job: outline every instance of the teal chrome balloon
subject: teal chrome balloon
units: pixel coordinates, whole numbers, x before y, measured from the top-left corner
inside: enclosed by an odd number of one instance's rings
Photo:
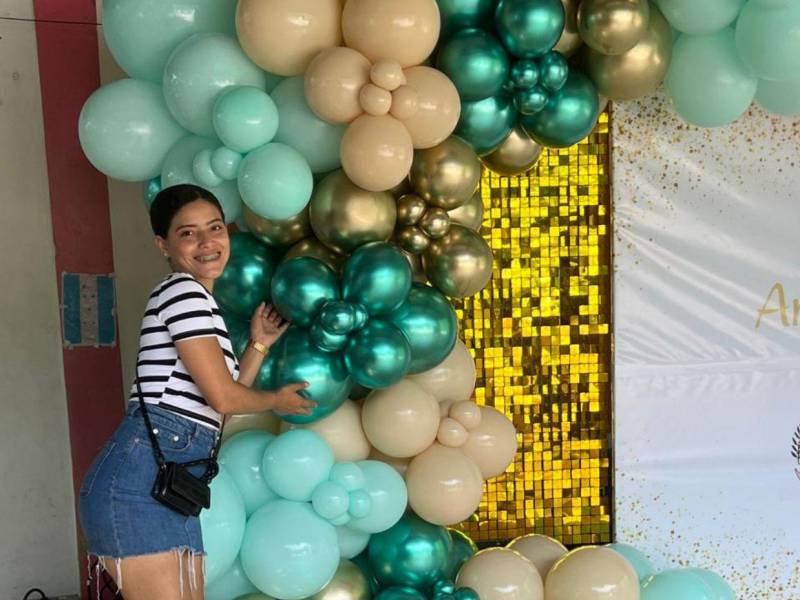
[[[530,88],[517,91],[514,96],[514,105],[521,115],[532,115],[537,113],[544,109],[549,99],[549,93],[541,85],[535,85]]]
[[[370,533],[377,533],[388,529],[398,521],[406,510],[408,498],[404,480],[394,468],[383,462],[371,460],[366,460],[355,463],[364,471],[365,481],[365,490],[369,494],[371,502],[371,513],[365,517],[352,520],[348,526],[359,531]]]
[[[800,114],[800,79],[792,81],[780,82],[761,80],[759,81],[755,101],[766,110],[777,115],[792,117]]]
[[[230,258],[222,274],[216,281],[214,287],[214,296],[225,313],[249,322],[255,310],[262,301],[269,302],[271,279],[276,267],[277,260],[271,249],[249,233],[232,233],[230,237]]]
[[[285,319],[296,325],[309,326],[325,304],[339,299],[339,288],[337,275],[324,263],[311,257],[298,257],[282,263],[278,267],[273,275],[271,294],[273,305]]]
[[[387,387],[397,382],[405,376],[412,361],[410,345],[403,333],[395,326],[377,318],[373,318],[350,338],[344,353],[344,359],[352,378],[357,384],[376,389]]]
[[[232,315],[225,315],[225,322],[233,348],[235,354],[240,358],[244,353],[249,342],[250,336],[250,325],[249,320],[239,319]]]
[[[630,545],[622,543],[610,543],[606,547],[613,550],[625,558],[633,567],[640,582],[655,574],[656,570],[650,560],[641,551]]]
[[[396,587],[398,586],[384,589],[375,597],[375,600],[427,600],[426,595],[412,587]]]
[[[233,86],[253,86],[263,90],[265,86],[265,75],[244,53],[235,38],[221,34],[196,34],[180,44],[171,55],[165,67],[163,81],[164,96],[171,113],[182,126],[196,134],[209,137],[215,135],[212,118],[215,100],[224,89]]]
[[[736,600],[736,595],[731,587],[721,576],[714,572],[705,569],[693,568],[689,568],[688,570],[702,578],[707,585],[712,589],[712,600]]]
[[[744,6],[736,23],[736,45],[738,53],[745,65],[759,78],[777,81],[800,80],[800,2],[789,2],[782,5],[772,5],[751,1]]]
[[[145,202],[148,212],[151,205],[157,195],[162,189],[161,184],[161,180],[160,175],[151,179],[146,183],[144,196]]]
[[[536,61],[528,59],[524,59],[515,62],[511,68],[510,81],[512,87],[518,89],[527,89],[532,87],[539,82],[539,67]]]
[[[315,514],[310,504],[283,500],[277,500],[267,504],[254,514],[248,521],[241,550],[241,560],[248,578],[263,592],[273,597],[288,600],[298,600],[309,596],[319,591],[330,581],[339,565],[340,557],[336,531],[332,525]]]
[[[268,358],[273,374],[272,389],[277,389],[289,383],[308,382],[309,387],[301,391],[302,395],[317,403],[309,415],[279,415],[285,421],[298,424],[311,423],[335,411],[347,398],[352,386],[352,381],[340,353],[328,353],[317,348],[309,338],[307,330],[291,326],[279,339],[272,348]]]
[[[271,93],[279,114],[279,125],[275,140],[296,149],[307,161],[313,173],[326,173],[341,167],[339,147],[347,125],[329,123],[316,116],[306,102],[304,91],[304,78],[303,75],[282,80]]]
[[[242,162],[238,175],[238,184],[243,200],[253,212],[266,219],[283,220],[293,217],[302,211],[310,200],[313,186],[313,175],[305,158],[293,148],[281,143],[271,143],[260,147],[246,156]]]
[[[452,548],[450,554],[447,568],[445,572],[446,579],[455,580],[459,570],[479,549],[473,540],[469,536],[462,532],[454,529],[448,529],[452,542]]]
[[[361,571],[367,579],[373,598],[376,598],[380,590],[380,585],[372,572],[369,563],[368,552],[365,550],[351,559],[350,559]]]
[[[89,161],[100,171],[110,177],[126,181],[143,181],[154,177],[160,173],[162,164],[171,147],[187,134],[168,111],[159,87],[153,83],[129,79],[124,79],[104,86],[95,91],[86,101],[80,113],[78,129],[81,147]]]
[[[316,433],[307,429],[293,429],[280,434],[266,449],[263,456],[263,469],[264,479],[268,486],[280,496],[289,500],[310,501],[315,488],[327,480],[330,470],[334,463],[333,451],[326,441]]]
[[[399,586],[409,586],[424,591],[432,590],[435,583],[444,578],[452,546],[452,542],[448,531],[443,527],[428,523],[412,513],[407,513],[390,529],[372,536],[368,549],[372,571],[384,587]]]
[[[402,253],[392,245],[384,242],[374,242],[358,247],[345,264],[342,280],[342,295],[345,300],[361,304],[370,315],[381,315],[390,313],[405,300],[411,286],[412,276],[410,266]]]
[[[492,30],[492,16],[494,0],[437,0],[441,19],[441,39],[445,39],[458,30],[470,27],[483,27]]]
[[[276,437],[268,432],[257,430],[239,432],[230,438],[222,445],[219,454],[219,462],[221,466],[225,467],[241,495],[244,503],[245,512],[248,517],[265,503],[276,498],[276,494],[268,486],[263,476],[262,465],[263,456],[266,449]]]
[[[131,77],[161,84],[164,68],[171,53],[180,43],[195,33],[206,33],[217,32],[235,35],[235,18],[236,2],[216,0],[143,0],[103,0],[103,32],[108,48],[118,64]]]
[[[550,92],[555,92],[561,89],[566,82],[569,74],[569,67],[566,58],[558,52],[553,51],[546,54],[539,60],[539,65],[541,76],[541,83],[544,88]]]
[[[495,10],[495,23],[500,39],[511,54],[521,58],[535,58],[543,55],[554,47],[560,38],[565,24],[565,12],[561,0],[500,0]]]
[[[517,112],[513,104],[511,96],[502,94],[476,102],[462,102],[462,110],[455,134],[469,143],[478,155],[482,156],[490,153],[502,143],[511,131],[517,118]]]
[[[715,32],[728,26],[735,21],[747,0],[654,0],[672,27],[682,33],[693,35],[702,35]]]
[[[477,101],[500,93],[509,73],[509,59],[502,45],[491,33],[477,28],[471,28],[455,32],[442,47],[438,54],[436,66],[449,77],[457,89],[462,101]]]
[[[246,517],[244,502],[233,480],[223,466],[210,485],[211,493],[211,509],[202,510],[199,516],[202,530],[203,544],[206,552],[205,573],[205,582],[211,583],[223,576],[233,565],[238,555],[245,529]]]
[[[225,89],[218,95],[213,108],[212,119],[215,132],[226,147],[243,154],[251,151],[271,141],[278,130],[278,110],[272,98],[261,88],[248,86],[233,86]]]
[[[198,153],[207,149],[213,150],[219,147],[219,142],[211,139],[197,136],[189,136],[180,140],[170,149],[163,162],[161,177],[162,185],[165,188],[184,183],[200,185],[193,173],[193,162]],[[235,181],[226,181],[218,187],[207,188],[221,203],[225,216],[226,223],[233,223],[241,216],[242,206],[242,201]]]
[[[719,600],[712,587],[701,576],[689,569],[672,569],[653,576],[642,582],[640,600]]]
[[[258,590],[249,580],[245,574],[239,558],[237,557],[231,568],[213,582],[206,582],[204,600],[236,600],[245,595],[258,592]]]
[[[352,559],[359,555],[367,546],[371,536],[370,534],[354,530],[345,526],[337,527],[337,533],[340,552],[343,559]],[[367,579],[374,579],[368,576]]]
[[[432,368],[444,360],[454,347],[457,333],[457,321],[455,312],[446,297],[432,287],[418,283],[414,283],[406,301],[390,316],[390,321],[403,332],[411,347],[412,360],[408,372],[413,374],[422,372]]]
[[[453,595],[454,600],[480,600],[480,596],[473,588],[466,587],[456,589]]]
[[[576,143],[588,135],[596,124],[599,113],[599,99],[593,84],[581,71],[571,71],[565,84],[559,91],[552,93],[546,106],[536,114],[521,116],[520,123],[527,134],[541,145],[551,147],[567,147]]]
[[[758,81],[748,70],[737,53],[733,29],[727,28],[712,34],[701,36],[680,35],[673,47],[672,59],[664,84],[678,115],[688,122],[701,127],[715,127],[729,124],[745,112],[755,97]]]

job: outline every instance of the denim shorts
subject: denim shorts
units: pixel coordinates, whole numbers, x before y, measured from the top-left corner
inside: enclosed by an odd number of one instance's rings
[[[184,516],[155,501],[150,495],[157,473],[157,468],[151,443],[140,407],[132,403],[129,411],[111,438],[99,452],[84,478],[79,496],[79,514],[82,527],[88,543],[88,552],[100,557],[121,558],[173,551],[203,553],[203,543],[199,518]],[[217,436],[216,431],[148,403],[147,411],[166,461],[183,462],[209,458]],[[204,466],[191,468],[196,475],[202,474]]]

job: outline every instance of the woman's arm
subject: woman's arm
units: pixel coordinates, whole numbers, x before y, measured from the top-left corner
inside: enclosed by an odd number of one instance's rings
[[[269,349],[288,327],[289,325],[272,306],[268,306],[263,301],[255,310],[250,323],[250,339]],[[255,348],[249,343],[240,360],[238,382],[250,388],[257,377],[266,355]]]

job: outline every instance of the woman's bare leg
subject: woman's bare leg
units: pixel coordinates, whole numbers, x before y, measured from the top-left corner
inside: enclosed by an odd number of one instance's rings
[[[126,600],[203,600],[203,556],[193,554],[187,551],[171,551],[165,553],[146,555],[121,559],[103,558],[101,562],[121,591]]]

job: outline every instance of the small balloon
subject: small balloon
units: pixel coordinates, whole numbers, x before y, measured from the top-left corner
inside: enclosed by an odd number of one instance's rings
[[[272,98],[260,88],[247,86],[234,86],[226,89],[217,96],[212,113],[214,130],[225,146],[239,153],[246,153],[271,141],[278,130],[278,110]]]
[[[365,489],[370,496],[372,507],[369,515],[365,517],[354,519],[350,522],[349,527],[361,531],[369,533],[376,533],[386,530],[399,520],[405,511],[408,497],[405,484],[402,478],[395,469],[386,464],[372,460],[358,461],[357,465],[363,470],[366,482]]]
[[[462,298],[471,296],[482,290],[491,279],[493,258],[491,250],[485,240],[472,230],[453,224],[447,235],[433,242],[423,256],[423,264],[425,272],[431,282],[443,293],[448,296]]]
[[[211,148],[206,148],[198,153],[195,157],[192,164],[192,171],[195,178],[199,182],[201,186],[207,189],[219,186],[224,182],[223,178],[218,175],[213,169],[211,161],[213,154]]]
[[[516,429],[508,417],[493,407],[487,406],[480,406],[481,415],[480,424],[475,428],[471,430],[467,443],[461,448],[462,452],[473,460],[480,469],[483,478],[488,479],[500,475],[513,462],[517,449]]]
[[[483,220],[483,201],[481,197],[480,189],[477,189],[470,199],[460,206],[454,209],[448,210],[451,223],[456,223],[477,232],[480,230]]]
[[[212,152],[211,161],[211,166],[215,173],[223,179],[227,181],[236,180],[241,162],[243,158],[241,154],[223,146],[221,146]]]
[[[543,147],[529,136],[520,125],[516,125],[502,143],[493,152],[481,157],[481,161],[488,169],[501,175],[512,176],[521,175],[527,172],[536,165],[543,151]],[[477,228],[461,223],[472,229],[477,230]]]
[[[384,59],[376,62],[371,68],[370,73],[370,80],[377,86],[387,91],[391,92],[406,84],[406,78],[404,73],[400,64],[393,60],[386,60]]]
[[[566,82],[569,72],[568,64],[565,57],[557,52],[549,52],[542,57],[539,61],[540,79],[542,85],[548,92],[555,92],[561,89]]]
[[[232,566],[224,573],[212,582],[207,582],[204,591],[204,598],[207,600],[270,600],[257,592],[259,590],[251,583],[245,574],[239,558],[237,557]],[[259,594],[259,598],[251,598],[250,594]]]
[[[554,47],[560,38],[565,25],[565,12],[560,0],[499,0],[495,12],[495,23],[499,37],[508,51],[513,55],[520,58],[535,58],[543,55]]]
[[[534,564],[544,582],[548,573],[555,563],[562,557],[568,553],[567,548],[558,541],[545,535],[535,534],[528,534],[516,538],[509,543],[507,547],[520,553]]]
[[[349,123],[362,114],[363,110],[359,102],[359,94],[362,87],[368,83],[371,66],[370,62],[362,54],[351,48],[343,47],[334,47],[320,52],[312,61],[305,74],[304,87],[307,102],[314,113],[320,118],[332,123]]]
[[[372,318],[350,338],[344,353],[345,363],[355,383],[374,389],[387,387],[399,381],[406,373],[411,362],[411,349],[403,333],[396,327],[380,319]]]
[[[605,546],[622,555],[631,565],[634,569],[640,582],[642,582],[649,577],[656,574],[656,570],[652,563],[643,552],[628,544],[620,543],[612,543]]]
[[[351,181],[360,187],[372,191],[385,191],[397,185],[407,176],[413,158],[413,146],[411,137],[405,125],[393,117],[387,115],[383,116],[361,115],[347,129],[341,143],[341,160],[343,169]]]
[[[605,55],[620,55],[632,49],[644,36],[648,28],[650,13],[648,0],[583,0],[578,9],[577,15],[578,29],[584,42],[593,49]]]
[[[298,242],[289,249],[284,256],[283,261],[286,262],[293,258],[304,257],[309,257],[314,258],[322,262],[335,273],[340,272],[344,262],[344,257],[332,251],[315,237],[311,236]]]
[[[542,579],[531,562],[518,553],[507,548],[487,548],[476,553],[461,569],[456,580],[456,586],[471,588],[478,593],[481,600],[515,600],[520,597],[529,600],[543,600],[544,594]],[[554,599],[568,598],[578,600],[577,596],[562,596],[552,595]]]
[[[312,232],[309,221],[308,210],[305,209],[293,217],[283,220],[272,220],[261,217],[244,205],[243,210],[244,220],[250,233],[265,244],[272,246],[286,246],[291,245],[306,237]]]

